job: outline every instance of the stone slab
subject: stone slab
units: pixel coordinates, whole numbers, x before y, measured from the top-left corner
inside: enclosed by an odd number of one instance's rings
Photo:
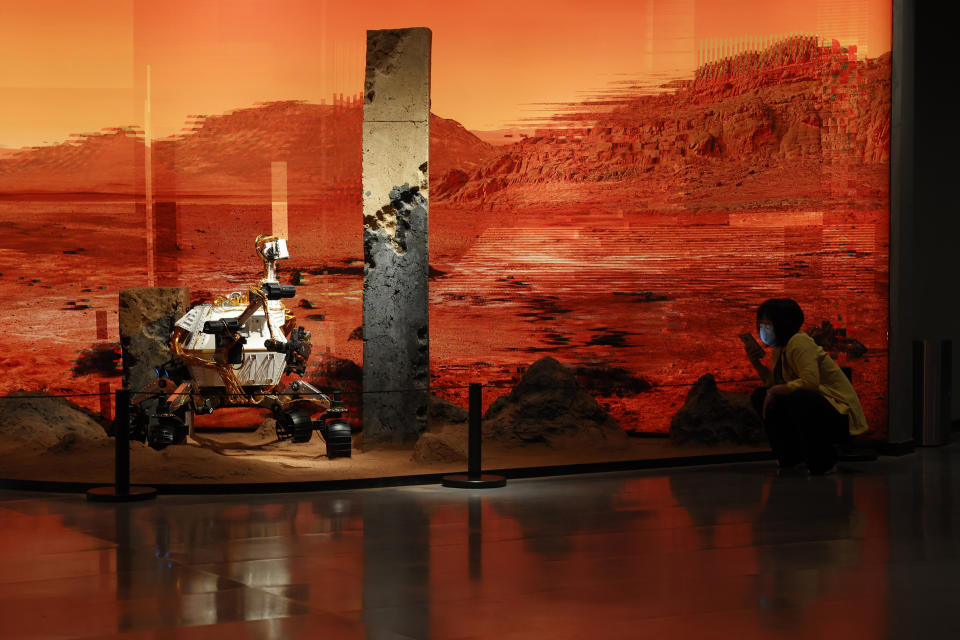
[[[430,110],[430,69],[432,32],[427,28],[409,28],[405,29],[373,30],[367,32],[367,50],[364,95],[364,122],[428,121]]]
[[[119,294],[119,318],[123,371],[123,388],[133,391],[138,391],[156,378],[155,368],[171,359],[169,341],[176,319],[186,312],[189,305],[189,289],[185,287],[147,287],[121,290]]]
[[[373,122],[364,122],[362,143],[363,159],[362,182],[365,226],[369,226],[368,217],[374,215],[389,203],[391,190],[405,184],[418,187],[423,197],[428,197],[429,153],[429,123],[399,122],[395,123]]]
[[[364,398],[364,446],[386,441],[399,442],[413,441],[426,429],[429,380],[428,263],[426,202],[414,187],[394,190],[395,198],[390,206],[394,210],[397,222],[395,235],[383,227],[364,229],[364,252],[365,258],[363,308],[364,334],[363,380]]]
[[[426,28],[368,31],[362,148],[363,168],[364,257],[363,338],[363,436],[366,449],[381,442],[414,442],[426,428],[429,391],[428,256],[428,202],[431,32]]]

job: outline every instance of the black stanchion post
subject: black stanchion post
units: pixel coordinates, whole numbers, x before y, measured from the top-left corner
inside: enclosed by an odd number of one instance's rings
[[[482,384],[472,382],[469,386],[468,427],[468,474],[457,474],[444,476],[442,480],[443,486],[457,488],[492,488],[505,486],[507,480],[502,476],[482,473]]]
[[[130,485],[130,457],[129,434],[130,423],[129,412],[131,404],[129,390],[119,389],[115,393],[115,423],[114,435],[115,441],[115,485],[108,487],[98,487],[91,489],[87,492],[87,501],[114,502],[124,502],[146,500],[156,497],[156,488]]]
[[[130,494],[130,459],[129,436],[129,410],[130,402],[129,391],[119,388],[115,393],[116,419],[116,428],[114,436],[115,442],[115,491],[118,496]]]
[[[478,480],[481,476],[482,418],[482,386],[478,383],[469,384],[468,407],[468,477],[472,480]]]

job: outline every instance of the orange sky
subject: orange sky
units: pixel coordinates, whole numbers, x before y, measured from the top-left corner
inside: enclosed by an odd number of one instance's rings
[[[539,113],[533,104],[574,101],[617,80],[692,69],[701,39],[817,32],[826,25],[848,24],[847,32],[859,31],[872,57],[890,49],[891,0],[845,0],[843,4],[821,0],[786,3],[752,0],[495,0],[469,4],[450,0],[373,0],[352,2],[313,0],[1,0],[0,11],[0,147],[16,147],[63,140],[71,133],[91,132],[107,126],[142,125],[146,64],[151,66],[152,90],[151,115],[155,137],[178,132],[188,114],[214,114],[268,100],[301,99],[318,102],[334,93],[356,94],[362,90],[365,29],[428,25],[433,31],[433,112],[457,119],[471,129],[495,129]],[[827,15],[839,7],[850,15]]]

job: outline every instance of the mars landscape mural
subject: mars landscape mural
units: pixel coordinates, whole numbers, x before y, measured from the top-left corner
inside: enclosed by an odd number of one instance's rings
[[[610,2],[589,16],[575,3],[487,3],[470,26],[442,3],[418,2],[403,16],[324,3],[208,2],[196,3],[105,2],[71,18],[93,24],[85,41],[105,33],[101,49],[66,66],[53,50],[35,59],[29,89],[7,77],[0,126],[0,282],[5,303],[0,392],[94,393],[120,385],[117,291],[138,285],[189,286],[193,301],[245,287],[260,267],[251,249],[254,236],[269,231],[277,209],[276,170],[283,167],[290,254],[282,274],[298,283],[295,314],[314,337],[313,380],[349,387],[362,360],[361,101],[364,29],[419,24],[433,29],[433,113],[430,124],[430,381],[436,395],[463,405],[469,382],[484,382],[487,406],[516,383],[532,362],[548,355],[565,364],[626,432],[664,434],[694,383],[710,372],[724,391],[743,393],[757,385],[737,334],[753,331],[755,306],[768,297],[794,297],[806,311],[806,327],[851,374],[876,437],[886,431],[891,3],[883,0],[844,3],[798,2],[767,13],[754,1]],[[37,52],[55,36],[27,12],[11,18]],[[110,413],[98,396],[75,398],[79,406]]]

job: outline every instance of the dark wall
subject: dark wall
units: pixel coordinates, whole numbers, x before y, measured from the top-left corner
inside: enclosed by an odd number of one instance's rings
[[[911,439],[911,340],[929,338],[951,338],[954,344],[953,420],[960,418],[960,379],[956,366],[960,361],[960,202],[958,198],[960,175],[956,155],[960,149],[960,123],[948,95],[955,82],[952,62],[950,22],[935,10],[936,5],[908,0],[894,1],[894,85],[891,259],[891,313],[890,440],[897,442]]]
[[[956,107],[948,97],[957,84],[953,47],[956,31],[931,2],[916,3],[915,114],[915,185],[914,198],[917,241],[916,263],[918,272],[914,284],[923,303],[918,308],[917,326],[931,337],[948,337],[953,339],[953,420],[960,419],[960,377],[956,374],[960,357],[960,169],[956,155],[960,147],[960,125]]]

